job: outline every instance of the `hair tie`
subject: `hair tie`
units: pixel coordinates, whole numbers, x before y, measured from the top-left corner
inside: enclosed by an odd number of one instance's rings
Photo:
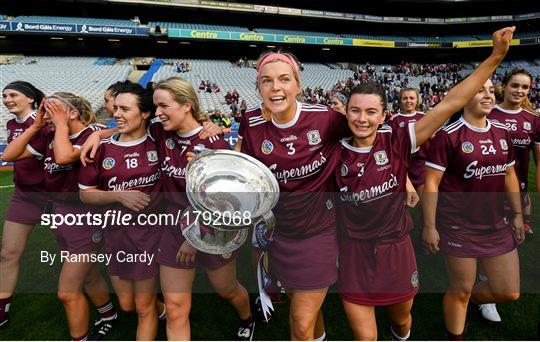
[[[286,55],[279,53],[272,53],[263,58],[263,60],[259,63],[258,72],[258,81],[260,81],[261,75],[261,73],[263,66],[271,61],[275,60],[279,60],[284,62],[291,66],[292,70],[298,72],[299,72],[299,69],[297,64],[293,59]]]
[[[18,81],[14,81],[5,86],[3,90],[10,89],[15,90],[21,93],[22,93],[28,97],[33,99],[36,100],[37,95],[35,90]]]
[[[335,92],[333,96],[335,97],[346,106],[347,106],[348,99],[347,98],[343,93],[339,92]]]

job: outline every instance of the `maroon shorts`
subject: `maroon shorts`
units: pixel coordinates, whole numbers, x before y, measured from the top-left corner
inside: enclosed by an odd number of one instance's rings
[[[105,233],[105,249],[107,254],[111,255],[111,260],[108,266],[108,273],[112,276],[117,276],[126,280],[144,280],[158,275],[159,267],[156,258],[161,235],[163,230],[158,226],[127,226],[119,229],[107,229]]]
[[[270,258],[269,265],[270,270],[282,284],[289,288],[300,290],[315,290],[325,288],[333,284],[337,279],[337,269],[338,247],[337,233],[335,227],[330,227],[321,232],[308,238],[298,239],[285,237],[279,234],[277,229],[273,236],[274,241],[270,244],[269,253]]]
[[[419,279],[414,251],[410,237],[407,235],[400,238],[383,241],[340,239],[339,278],[339,292],[343,300],[356,304],[372,306],[384,306],[404,302],[411,299],[417,294],[419,286]]]
[[[58,246],[59,250],[63,251],[67,251],[71,254],[83,254],[92,252],[97,250],[100,248],[103,237],[103,231],[99,226],[94,226],[71,224],[74,221],[68,219],[78,214],[84,214],[88,212],[88,207],[81,205],[74,205],[55,202],[53,208],[53,212],[62,216],[66,219],[67,223],[62,224],[52,230]]]
[[[236,260],[240,250],[239,249],[230,254],[222,255],[209,254],[204,252],[198,251],[195,257],[194,263],[186,265],[178,263],[176,260],[176,256],[179,249],[185,240],[180,229],[180,228],[167,227],[165,228],[160,241],[157,256],[157,262],[161,265],[179,269],[189,269],[203,267],[210,270],[216,270],[231,262]]]
[[[43,191],[43,186],[30,186],[26,187],[16,186],[9,205],[5,215],[5,220],[8,221],[24,224],[35,225],[41,223],[41,216],[47,200],[47,193]]]
[[[439,243],[439,247],[442,253],[457,257],[468,258],[478,258],[496,256],[508,253],[517,247],[517,242],[510,226],[502,229],[497,229],[477,231],[470,230],[464,231],[463,230],[440,227],[439,232],[440,239]]]

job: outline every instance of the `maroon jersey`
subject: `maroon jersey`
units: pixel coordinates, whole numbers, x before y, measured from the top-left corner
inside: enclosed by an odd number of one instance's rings
[[[18,186],[24,186],[37,185],[44,182],[43,161],[37,158],[28,158],[14,162],[14,183]],[[5,124],[8,131],[8,135],[7,140],[8,144],[24,132],[29,127],[32,125],[35,119],[35,113],[30,113],[24,119],[15,118],[11,119]]]
[[[475,231],[506,228],[508,224],[504,221],[505,179],[507,167],[515,165],[510,136],[505,126],[488,120],[485,128],[474,127],[462,118],[439,131],[432,140],[428,160],[425,165],[444,172],[439,188],[439,194],[437,206],[437,226],[444,229],[459,230],[466,231],[471,230]]]
[[[142,137],[134,141],[124,142],[118,141],[119,135],[115,134],[110,138],[102,141],[93,163],[81,168],[79,175],[79,188],[83,189],[96,188],[105,191],[113,191],[136,190],[149,194],[154,195],[158,193],[160,189],[160,181],[159,160],[157,148],[155,142],[146,134]]]
[[[297,102],[297,111],[292,121],[286,124],[278,124],[273,121],[264,121],[260,108],[246,112],[242,119],[239,131],[239,138],[242,138],[242,151],[256,158],[270,169],[278,181],[281,191],[280,200],[274,210],[280,234],[293,237],[304,237],[313,235],[335,225],[335,211],[331,192],[334,190],[332,177],[339,158],[337,141],[347,133],[347,124],[344,116],[324,106],[318,105],[310,105]]]
[[[520,184],[521,191],[526,192],[528,188],[528,173],[530,157],[530,151],[533,147],[537,136],[540,134],[540,118],[534,114],[524,109],[512,110],[508,110],[496,105],[487,118],[493,121],[497,121],[508,129],[511,139],[516,163],[515,168]]]
[[[55,162],[54,153],[54,139],[55,131],[49,127],[45,127],[38,132],[38,136],[27,145],[28,150],[37,157],[44,159],[45,181],[45,188],[48,192],[61,193],[71,193],[71,196],[55,196],[54,199],[64,201],[73,201],[78,202],[78,184],[77,179],[79,171],[80,165],[79,161],[65,165],[60,165]],[[98,130],[96,126],[87,127],[76,133],[69,136],[69,139],[75,148],[80,148],[86,140],[94,131]]]
[[[429,150],[429,141],[427,141],[421,146],[420,146],[417,152],[413,153],[408,172],[411,181],[415,187],[419,185],[423,185],[425,180],[424,175],[425,161],[427,158],[427,153]],[[422,112],[416,112],[413,114],[405,114],[399,113],[392,116],[388,122],[388,125],[394,129],[401,127],[401,128],[406,127],[409,123],[418,121],[426,115]]]
[[[411,154],[416,151],[416,140],[413,122],[402,128],[393,129],[388,126],[384,126],[378,130],[374,144],[370,147],[360,148],[352,146],[352,138],[341,140],[341,162],[340,167],[336,168],[335,175],[340,192],[338,196],[339,201],[338,210],[338,225],[348,238],[365,240],[370,239],[393,238],[401,237],[411,231],[413,226],[410,215],[406,214],[404,204],[406,189],[406,171],[411,159]]]
[[[153,119],[149,130],[155,139],[160,157],[163,190],[165,191],[165,197],[169,202],[173,202],[181,208],[187,207],[189,203],[185,194],[186,188],[186,180],[185,175],[188,162],[186,155],[187,152],[193,152],[194,147],[197,146],[207,149],[229,149],[228,143],[219,136],[211,137],[203,140],[198,137],[199,132],[202,130],[202,126],[192,131],[183,134],[175,132],[168,132],[164,131],[159,119]]]

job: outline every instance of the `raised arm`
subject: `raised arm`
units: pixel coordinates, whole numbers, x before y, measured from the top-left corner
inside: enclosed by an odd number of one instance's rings
[[[54,152],[55,162],[60,165],[66,165],[78,161],[80,154],[80,149],[74,147],[69,138],[69,128],[68,124],[69,120],[69,113],[67,109],[63,108],[63,106],[53,102],[46,102],[45,107],[50,116],[51,119],[55,126],[54,143]]]
[[[36,114],[36,118],[33,124],[29,127],[20,135],[15,139],[10,142],[6,147],[3,153],[0,158],[3,162],[12,162],[23,159],[28,158],[34,156],[30,151],[26,149],[27,146],[31,140],[42,128],[46,126],[46,122],[44,118],[45,111],[44,110],[44,101],[42,101]]]
[[[461,82],[453,87],[444,99],[415,124],[415,130],[417,146],[419,146],[429,139],[452,115],[460,110],[477,92],[493,73],[504,58],[508,50],[515,30],[514,26],[504,28],[493,33],[492,37],[493,43],[493,49],[491,55],[478,66],[474,72]]]

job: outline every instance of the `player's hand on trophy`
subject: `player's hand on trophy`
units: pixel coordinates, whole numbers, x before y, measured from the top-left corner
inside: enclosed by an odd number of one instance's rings
[[[186,241],[185,240],[179,249],[176,256],[176,261],[181,264],[186,265],[194,264],[197,251],[191,244]]]

